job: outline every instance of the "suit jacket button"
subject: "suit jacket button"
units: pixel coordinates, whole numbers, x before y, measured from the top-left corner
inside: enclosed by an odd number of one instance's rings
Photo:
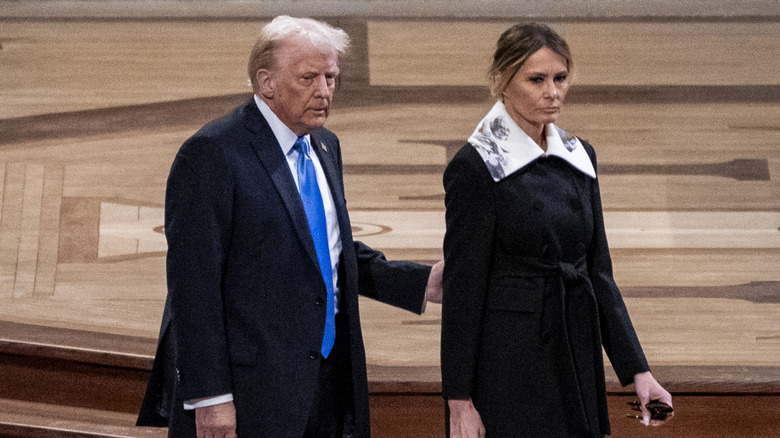
[[[321,297],[317,297],[315,301],[315,304],[319,306],[321,306],[324,302],[324,301]]]
[[[310,351],[309,354],[309,358],[310,360],[314,360],[317,359],[318,355],[318,353],[314,351]]]

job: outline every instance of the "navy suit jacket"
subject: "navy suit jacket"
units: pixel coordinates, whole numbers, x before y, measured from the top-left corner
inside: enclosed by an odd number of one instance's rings
[[[324,330],[326,289],[319,271],[315,250],[297,188],[281,148],[253,99],[223,118],[210,123],[183,144],[174,161],[168,180],[165,209],[165,231],[168,242],[167,265],[168,292],[156,358],[138,421],[138,425],[169,426],[170,436],[195,436],[194,412],[183,410],[182,401],[233,393],[240,437],[302,437],[318,380],[320,346]],[[312,147],[319,157],[334,199],[343,246],[339,276],[340,293],[339,310],[347,317],[349,330],[337,335],[349,337],[351,393],[344,436],[365,437],[370,435],[365,355],[358,311],[358,293],[420,314],[430,268],[410,262],[388,262],[381,253],[353,240],[344,194],[340,145],[337,136],[323,128],[311,133]]]

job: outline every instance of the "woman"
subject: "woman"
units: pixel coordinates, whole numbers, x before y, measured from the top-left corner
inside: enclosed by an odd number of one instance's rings
[[[655,398],[671,405],[671,395],[653,378],[613,277],[602,214],[594,150],[590,145],[555,126],[567,90],[572,63],[567,43],[546,25],[530,24],[513,26],[500,37],[490,73],[493,95],[499,99],[444,172],[446,219],[442,346],[443,395],[448,401],[451,437],[599,437],[610,433],[602,356],[602,344],[623,386],[634,382],[642,405],[643,424],[655,424],[644,405]]]

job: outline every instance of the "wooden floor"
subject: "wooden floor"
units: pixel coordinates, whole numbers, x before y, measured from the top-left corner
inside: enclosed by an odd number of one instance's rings
[[[677,394],[780,394],[780,20],[769,18],[746,20],[576,20],[548,22],[568,39],[574,52],[575,80],[560,125],[596,146],[607,228],[617,279],[653,370],[660,381]],[[67,357],[83,352],[144,368],[150,366],[165,297],[163,211],[165,180],[176,149],[203,124],[248,99],[245,60],[263,20],[199,20],[8,20],[0,22],[0,350],[12,354],[49,347]],[[352,56],[342,62],[343,77],[328,127],[339,135],[343,146],[347,195],[355,237],[395,258],[430,263],[440,258],[444,224],[442,170],[492,104],[487,95],[485,73],[496,36],[512,22],[490,21],[340,19],[331,20],[353,36]],[[433,305],[420,317],[365,300],[360,303],[373,392],[403,393],[412,387],[434,395],[439,389],[439,306]],[[608,369],[608,389],[615,395],[628,390],[620,387]]]

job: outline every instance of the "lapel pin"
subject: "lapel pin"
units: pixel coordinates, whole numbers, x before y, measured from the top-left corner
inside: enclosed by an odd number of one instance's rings
[[[323,142],[321,142],[321,145],[324,151],[327,152],[328,152],[327,145]]]

